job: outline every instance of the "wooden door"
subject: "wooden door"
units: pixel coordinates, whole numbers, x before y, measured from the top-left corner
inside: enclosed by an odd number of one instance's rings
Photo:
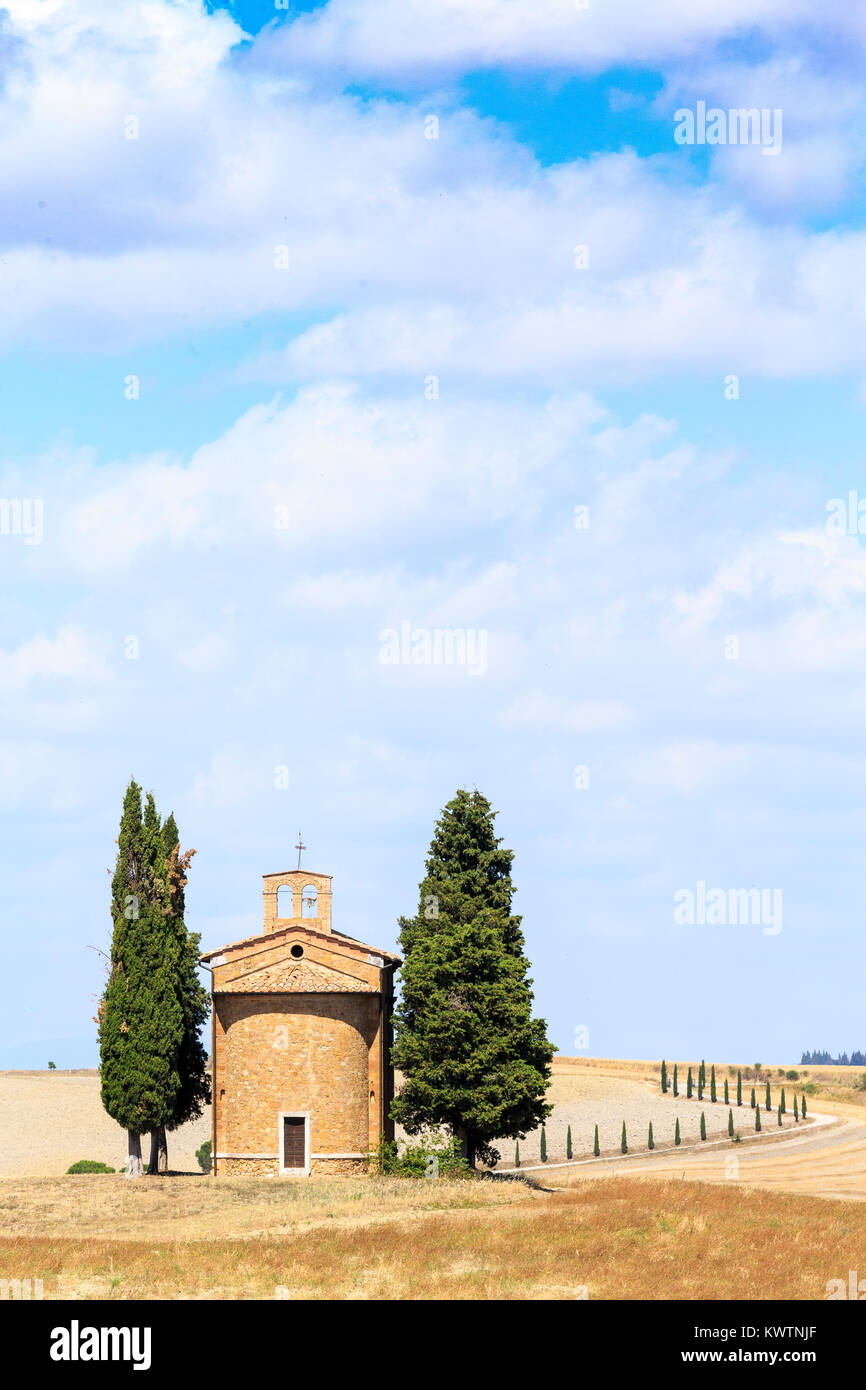
[[[305,1168],[306,1148],[306,1119],[301,1116],[285,1116],[283,1120],[283,1168],[288,1169]]]

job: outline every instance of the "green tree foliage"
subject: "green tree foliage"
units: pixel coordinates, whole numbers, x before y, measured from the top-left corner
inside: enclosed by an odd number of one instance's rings
[[[178,1055],[180,1082],[171,1117],[166,1126],[170,1131],[200,1116],[210,1100],[210,1079],[207,1067],[207,1055],[200,1033],[210,1013],[209,993],[199,978],[200,934],[188,932],[185,923],[185,890],[189,864],[196,850],[181,852],[175,818],[171,813],[162,828],[161,836],[166,888],[163,905],[166,956],[173,962],[176,992],[183,1014],[183,1034]]]
[[[212,1140],[207,1140],[200,1146],[195,1155],[201,1169],[205,1173],[210,1173],[212,1168]]]
[[[801,1095],[801,1110],[802,1118],[806,1119],[807,1109],[806,1096],[804,1091]]]
[[[714,1064],[711,1069],[710,1094],[711,1102],[716,1103],[717,1099],[715,1065]]]
[[[546,1131],[544,1124],[541,1125],[540,1147],[540,1156],[541,1162],[546,1163],[548,1156],[547,1152]]]
[[[681,1142],[680,1133],[680,1122],[678,1117],[675,1124],[675,1145],[679,1146]]]
[[[164,949],[164,922],[165,868],[160,828],[153,797],[149,795],[142,815],[140,787],[131,780],[124,798],[111,896],[113,927],[109,974],[98,1012],[102,1102],[107,1112],[128,1132],[129,1148],[128,1175],[141,1176],[140,1136],[170,1122],[181,1090],[179,1055],[184,1033],[183,1009],[176,990],[175,961]]]
[[[661,1090],[662,1094],[666,1094],[668,1087],[668,1080],[667,1073],[666,1062],[663,1058],[661,1065]]]
[[[571,1126],[569,1124],[567,1129],[566,1146],[566,1156],[567,1160],[573,1159]]]
[[[760,1106],[756,1105],[755,1108],[755,1128],[756,1132],[761,1132],[761,1111]]]
[[[692,1069],[689,1065],[687,1080],[686,1099],[691,1099],[693,1092],[693,1084]]]
[[[624,1155],[628,1152],[627,1141],[626,1124],[623,1120],[621,1138],[621,1151]]]
[[[594,1143],[593,1152],[595,1157],[600,1156],[599,1135],[598,1126],[596,1123],[594,1133]]]
[[[779,1102],[782,1115],[786,1114],[786,1101],[785,1090],[784,1086],[781,1090],[780,1103]]]
[[[729,1084],[727,1078],[724,1083],[724,1103],[728,1105],[730,1101],[729,1090]]]
[[[732,1109],[729,1108],[728,1133],[729,1137],[733,1137],[734,1133],[734,1125],[733,1118]]]
[[[700,1137],[702,1141],[706,1139],[706,1127],[705,1116],[704,1112],[701,1112],[700,1129]]]
[[[756,1092],[753,1086],[751,1089],[751,1108],[755,1109],[757,1105],[756,1100]]]
[[[491,1141],[498,1137],[523,1138],[551,1113],[545,1097],[554,1049],[547,1038],[545,1021],[532,1017],[532,991],[519,916],[512,915],[511,853],[494,833],[494,810],[480,792],[460,790],[444,809],[437,823],[427,859],[417,915],[400,921],[400,940],[404,956],[399,1004],[395,1012],[394,1065],[404,1074],[404,1086],[392,1104],[391,1116],[412,1135],[429,1125],[449,1124],[470,1165],[479,1157],[490,1164],[499,1158]]]
[[[737,1072],[737,1103],[738,1107],[742,1106],[742,1075],[740,1069]]]
[[[793,1113],[795,1122],[799,1122],[798,1099],[795,1092],[793,1106]]]
[[[515,1144],[515,1157],[514,1166],[519,1169],[520,1166],[520,1159],[519,1140]]]
[[[115,1172],[114,1168],[107,1165],[100,1161],[85,1159],[74,1162],[67,1170],[67,1175],[90,1174],[110,1174]]]
[[[679,1093],[678,1088],[678,1070],[676,1062],[674,1065],[673,1078],[673,1095],[676,1099]]]
[[[648,1149],[653,1151],[654,1147],[653,1128],[652,1123],[650,1120],[648,1131]]]
[[[771,1098],[770,1083],[767,1080],[766,1087],[766,1092],[765,1107],[768,1114],[772,1110]]]

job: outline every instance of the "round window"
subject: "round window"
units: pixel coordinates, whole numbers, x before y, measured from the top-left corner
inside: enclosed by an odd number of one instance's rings
[[[300,959],[304,954],[304,950],[302,946],[298,944],[294,944],[291,948],[290,954],[296,959]]]

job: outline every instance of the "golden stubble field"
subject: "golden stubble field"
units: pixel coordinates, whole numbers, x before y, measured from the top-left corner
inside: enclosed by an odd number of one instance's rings
[[[847,1076],[828,1076],[809,1109],[836,1117],[831,1123],[755,1143],[669,1151],[574,1167],[546,1167],[531,1175],[536,1187],[508,1179],[413,1183],[395,1179],[219,1180],[190,1175],[128,1181],[119,1176],[13,1176],[0,1181],[0,1279],[42,1279],[45,1298],[314,1299],[633,1299],[827,1298],[827,1283],[866,1263],[866,1113]],[[636,1106],[656,1091],[657,1063],[557,1059],[551,1096],[558,1110],[572,1114],[598,1103],[605,1078],[630,1086],[610,1085],[621,1103],[633,1086]],[[725,1161],[734,1153],[740,1164],[736,1179],[725,1175]]]

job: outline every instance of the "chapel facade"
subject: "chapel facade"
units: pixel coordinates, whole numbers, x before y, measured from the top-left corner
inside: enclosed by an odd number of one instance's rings
[[[367,1172],[369,1153],[394,1133],[389,1111],[394,1089],[390,1052],[393,976],[401,958],[334,930],[331,922],[331,876],[300,869],[264,875],[262,932],[201,956],[212,972],[212,1150],[214,1175],[296,1177]]]

